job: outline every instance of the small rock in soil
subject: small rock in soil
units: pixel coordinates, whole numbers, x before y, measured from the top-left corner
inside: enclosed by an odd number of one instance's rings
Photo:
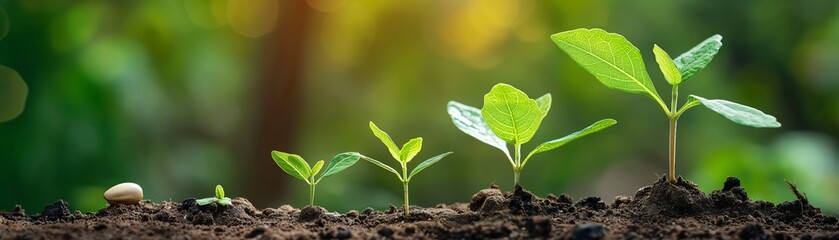
[[[627,196],[619,195],[621,196],[616,196],[613,202],[612,207],[615,208],[619,208],[619,207],[627,205],[632,202],[632,198],[631,196]]]
[[[480,207],[480,211],[486,213],[500,211],[504,209],[505,208],[505,204],[504,202],[505,200],[503,196],[490,196],[483,201],[483,205]]]
[[[359,215],[358,211],[354,210],[351,210],[345,214],[347,216],[345,217],[354,218],[358,218],[359,216]]]
[[[735,177],[731,176],[730,176],[725,180],[724,185],[722,191],[728,191],[735,187],[740,187],[741,185],[741,183],[739,179]]]
[[[560,195],[557,200],[558,203],[562,203],[573,204],[574,200],[570,195],[564,193]]]
[[[576,205],[581,206],[587,207],[595,210],[606,209],[606,204],[598,197],[586,197],[577,202]]]
[[[21,205],[15,205],[11,212],[10,211],[9,216],[16,217],[24,217],[26,216],[25,212],[25,208],[24,210]]]
[[[471,201],[469,205],[470,210],[475,211],[477,211],[481,209],[484,204],[485,200],[490,197],[495,196],[502,197],[503,200],[503,195],[500,190],[496,188],[483,189],[481,190],[477,193],[473,195]]]
[[[138,184],[134,183],[127,182],[118,184],[108,189],[103,195],[104,199],[111,204],[138,204],[143,198],[143,190]]]
[[[64,200],[58,200],[58,201],[50,205],[45,206],[44,210],[42,211],[41,215],[49,220],[55,220],[71,214],[69,210],[68,205]]]
[[[608,231],[603,225],[599,224],[579,224],[575,225],[573,234],[572,239],[579,240],[586,240],[590,239],[592,240],[599,239],[603,239]]]
[[[317,206],[308,206],[302,209],[301,210],[297,220],[306,222],[311,221],[318,219],[327,212],[324,208]]]

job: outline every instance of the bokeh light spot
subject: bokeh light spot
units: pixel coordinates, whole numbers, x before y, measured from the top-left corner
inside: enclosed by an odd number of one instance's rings
[[[5,122],[13,119],[20,115],[23,111],[28,93],[28,87],[19,74],[14,70],[0,64],[0,122]]]
[[[234,31],[244,36],[255,38],[262,36],[272,31],[276,24],[279,12],[279,3],[275,0],[244,0],[240,1],[229,1],[227,7],[227,15],[229,23]]]
[[[185,9],[190,20],[194,23],[202,27],[209,29],[217,28],[227,24],[226,8],[227,2],[226,0],[186,0],[184,3]]]

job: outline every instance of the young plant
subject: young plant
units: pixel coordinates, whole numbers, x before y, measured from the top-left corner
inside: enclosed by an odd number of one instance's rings
[[[227,197],[225,197],[223,188],[221,185],[217,185],[215,189],[215,197],[212,197],[200,199],[196,200],[197,204],[201,206],[202,206],[215,202],[223,206],[233,205],[232,204],[231,199]]]
[[[286,153],[278,151],[272,151],[271,155],[276,164],[285,172],[290,175],[306,182],[309,186],[309,205],[314,207],[314,197],[316,185],[324,178],[333,175],[346,169],[355,164],[359,159],[360,154],[353,152],[348,152],[339,154],[334,156],[324,171],[319,177],[315,177],[320,171],[324,164],[324,160],[318,160],[312,168],[300,155]]]
[[[561,138],[542,143],[530,152],[522,162],[521,153],[521,145],[530,141],[538,129],[542,120],[547,114],[550,108],[552,99],[550,94],[546,94],[536,99],[531,99],[523,92],[510,85],[499,83],[494,86],[489,93],[485,94],[483,108],[479,109],[453,101],[448,102],[447,110],[457,128],[469,135],[504,152],[511,164],[514,172],[514,184],[519,186],[519,175],[526,164],[534,154],[544,152],[555,149],[567,143],[589,134],[596,132],[616,124],[615,119],[605,119],[598,121],[583,129]],[[511,158],[507,143],[514,145],[514,154]]]
[[[409,204],[409,191],[408,186],[411,179],[418,173],[452,153],[452,152],[443,153],[426,160],[418,165],[408,173],[408,169],[407,165],[420,151],[422,147],[422,143],[423,139],[420,137],[412,139],[405,143],[400,150],[388,134],[380,129],[372,122],[369,122],[369,126],[374,135],[381,140],[388,149],[393,158],[398,161],[402,169],[401,174],[391,167],[379,161],[359,154],[359,156],[367,161],[384,169],[396,175],[402,184],[404,196],[404,213],[406,216],[410,213]]]
[[[600,29],[577,29],[551,35],[551,39],[574,60],[604,85],[610,88],[649,96],[660,106],[669,120],[669,171],[668,180],[672,183],[676,182],[675,173],[675,156],[677,121],[685,111],[700,104],[734,122],[743,125],[759,128],[776,128],[781,126],[775,117],[766,114],[754,108],[725,100],[715,99],[708,99],[694,95],[690,95],[685,104],[678,108],[678,86],[693,76],[700,70],[707,66],[722,46],[722,38],[719,34],[712,36],[676,58],[672,60],[667,53],[656,45],[652,49],[660,69],[665,79],[672,87],[670,106],[666,105],[657,92],[646,71],[642,57],[639,50],[621,35],[604,31]]]

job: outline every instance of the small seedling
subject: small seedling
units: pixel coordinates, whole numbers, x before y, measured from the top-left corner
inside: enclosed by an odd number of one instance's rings
[[[272,151],[271,156],[276,163],[283,171],[292,176],[306,182],[309,186],[309,205],[314,207],[314,196],[316,185],[324,178],[338,173],[355,164],[359,159],[360,154],[352,152],[341,153],[333,157],[323,174],[316,178],[315,177],[320,171],[324,164],[324,160],[318,160],[312,168],[301,156],[295,154],[291,154],[278,151]]]
[[[391,167],[379,161],[359,154],[359,156],[367,161],[384,169],[396,175],[403,185],[404,201],[404,213],[406,216],[410,213],[409,204],[409,191],[408,186],[411,179],[418,173],[452,153],[452,152],[443,153],[426,160],[418,165],[408,173],[408,169],[407,165],[420,151],[422,147],[422,143],[423,139],[420,137],[412,139],[405,143],[400,150],[388,134],[380,129],[372,122],[369,122],[369,126],[374,135],[381,140],[388,149],[393,158],[399,162],[401,167],[401,174]]]
[[[521,153],[521,145],[530,141],[538,129],[543,119],[547,114],[551,106],[552,98],[550,94],[546,94],[534,100],[530,98],[523,92],[508,84],[498,83],[484,97],[483,109],[479,109],[453,101],[448,102],[447,110],[457,128],[469,135],[504,152],[511,164],[514,172],[514,184],[519,186],[519,175],[526,164],[534,154],[553,150],[567,143],[589,134],[596,132],[616,124],[615,119],[605,119],[598,121],[583,129],[561,138],[542,143],[530,152],[522,162]],[[513,144],[515,154],[511,157],[507,143]]]
[[[632,93],[648,95],[659,105],[669,119],[669,171],[668,180],[672,183],[676,182],[675,173],[675,156],[677,121],[685,111],[700,104],[734,122],[743,125],[760,128],[776,128],[782,126],[775,118],[754,108],[725,100],[715,99],[707,99],[694,95],[689,96],[686,103],[678,108],[678,86],[693,76],[700,70],[706,67],[717,53],[722,45],[720,34],[712,36],[676,58],[672,60],[667,53],[655,44],[653,50],[656,60],[665,79],[672,87],[671,101],[669,108],[664,102],[657,92],[646,70],[640,51],[625,38],[619,34],[609,33],[600,29],[577,29],[551,35],[551,39],[574,60],[607,87]]]
[[[215,197],[212,197],[200,199],[196,200],[197,204],[201,206],[202,206],[215,202],[223,206],[233,205],[232,204],[231,199],[225,196],[223,187],[221,185],[217,185],[215,189]]]

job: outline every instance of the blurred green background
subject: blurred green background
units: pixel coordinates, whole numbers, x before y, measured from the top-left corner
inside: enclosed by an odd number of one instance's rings
[[[670,92],[651,54],[655,43],[675,56],[717,32],[723,36],[724,46],[711,64],[681,88],[681,93],[733,100],[775,115],[784,126],[778,129],[756,129],[737,125],[700,106],[681,117],[679,133],[677,171],[708,191],[720,188],[726,176],[740,177],[751,197],[776,202],[795,199],[782,180],[794,181],[819,208],[839,213],[839,155],[836,142],[839,132],[839,1],[701,1],[643,1],[601,0],[579,1],[493,0],[428,1],[320,0],[292,1],[268,0],[46,1],[0,1],[0,78],[0,112],[19,117],[0,123],[0,210],[21,204],[33,214],[57,199],[69,200],[71,208],[91,212],[106,205],[100,194],[114,184],[130,180],[144,186],[146,198],[156,201],[212,196],[215,183],[224,185],[228,195],[247,197],[259,208],[290,204],[298,208],[307,204],[307,185],[284,174],[269,157],[270,149],[298,153],[311,162],[353,150],[394,165],[383,145],[368,131],[367,122],[373,120],[400,144],[418,135],[426,139],[419,160],[447,151],[456,152],[412,180],[411,202],[421,206],[468,201],[473,193],[496,182],[505,192],[512,188],[512,170],[501,152],[456,130],[445,110],[449,100],[481,107],[483,94],[498,82],[510,83],[534,97],[551,92],[555,103],[532,142],[522,148],[527,152],[541,142],[566,135],[602,118],[616,118],[619,125],[535,157],[522,174],[522,185],[539,195],[568,193],[575,197],[599,196],[610,202],[615,195],[630,195],[667,172],[667,119],[648,97],[606,89],[550,41],[549,34],[572,29],[596,27],[623,34],[640,49],[659,92]],[[364,161],[320,183],[315,202],[335,212],[372,207],[379,209],[401,204],[401,185],[392,175]]]

